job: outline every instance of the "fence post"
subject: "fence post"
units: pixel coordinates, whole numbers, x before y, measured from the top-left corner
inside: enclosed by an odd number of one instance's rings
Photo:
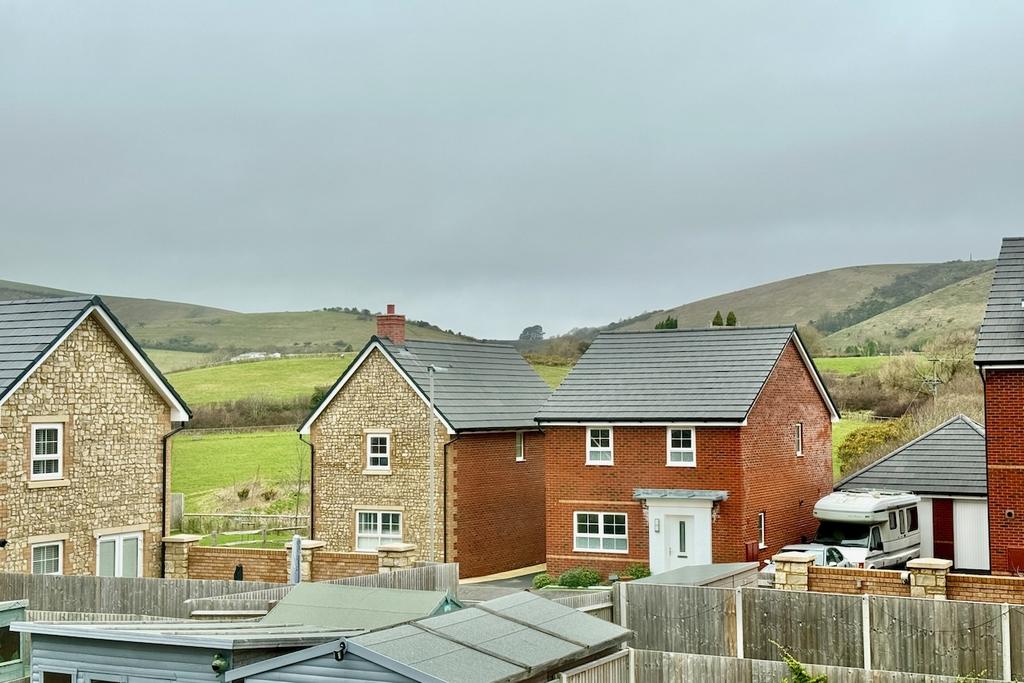
[[[863,668],[868,671],[872,670],[871,634],[870,611],[870,594],[864,594],[862,602],[862,637],[863,641],[862,646],[864,660],[863,663]]]
[[[163,573],[163,577],[169,579],[188,579],[188,560],[190,548],[197,542],[202,539],[202,535],[178,534],[162,538],[165,547]]]
[[[734,612],[736,637],[737,659],[744,659],[744,643],[743,620],[743,591],[742,587],[735,588],[735,608]]]
[[[299,582],[306,582],[312,581],[314,557],[315,551],[326,546],[326,542],[306,539],[300,539],[299,552]],[[285,549],[291,551],[295,542],[294,540],[285,544]]]
[[[1010,634],[1010,605],[1003,602],[1001,615],[1002,659],[1003,679],[1008,680],[1012,680],[1012,667]]]
[[[906,566],[910,571],[910,585],[911,597],[931,598],[943,600],[947,598],[946,587],[946,577],[953,563],[949,560],[934,558],[917,558],[908,561]]]

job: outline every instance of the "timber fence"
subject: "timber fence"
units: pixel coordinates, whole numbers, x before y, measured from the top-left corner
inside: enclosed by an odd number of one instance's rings
[[[549,683],[627,683],[631,680],[630,673],[633,666],[632,659],[632,650],[626,649],[587,663],[576,668],[561,673],[554,679]]]
[[[1024,608],[1015,605],[867,595],[860,596],[750,588],[736,589],[624,583],[615,587],[615,620],[636,633],[632,646],[640,649],[751,660],[781,660],[778,642],[803,663],[877,671],[890,671],[949,676],[977,676],[984,672],[996,679],[1024,680]]]

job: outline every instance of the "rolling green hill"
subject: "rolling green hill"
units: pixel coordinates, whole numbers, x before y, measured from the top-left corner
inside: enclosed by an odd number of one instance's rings
[[[825,337],[825,344],[833,353],[841,353],[851,346],[863,347],[869,339],[875,341],[881,350],[910,348],[917,349],[932,339],[950,332],[967,331],[973,334],[981,322],[993,274],[992,270],[960,281],[929,293]]]

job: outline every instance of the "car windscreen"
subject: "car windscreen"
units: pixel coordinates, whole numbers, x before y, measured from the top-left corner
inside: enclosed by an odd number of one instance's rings
[[[827,521],[822,521],[817,531],[813,542],[831,545],[836,545],[850,547],[867,547],[871,526],[861,524]]]

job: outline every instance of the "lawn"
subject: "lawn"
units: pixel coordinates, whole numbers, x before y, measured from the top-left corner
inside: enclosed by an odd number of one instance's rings
[[[299,397],[309,397],[317,386],[332,385],[353,360],[354,354],[348,353],[343,355],[323,356],[303,356],[259,361],[232,363],[172,373],[168,379],[189,404],[197,405],[236,400],[250,396],[259,395],[275,399],[289,399]]]
[[[816,357],[814,361],[819,371],[850,375],[876,370],[886,363],[890,358],[889,356],[852,356],[850,357]]]
[[[299,435],[293,430],[270,432],[199,434],[190,434],[187,430],[174,437],[172,449],[171,491],[185,494],[186,512],[234,512],[223,508],[229,504],[239,508],[239,501],[230,499],[233,487],[246,485],[258,477],[263,484],[263,489],[270,488],[294,490],[299,464],[303,466],[303,475],[308,481],[309,469],[309,447],[299,440]],[[227,494],[227,502],[221,498],[222,494]],[[283,498],[286,492],[278,491]]]
[[[865,426],[871,423],[869,414],[861,412],[849,412],[837,423],[833,425],[832,433],[833,449],[833,469],[834,479],[838,480],[840,475],[839,464],[837,453],[839,447],[850,433],[861,427]]]
[[[547,384],[553,388],[557,388],[571,369],[571,366],[557,366],[538,364],[532,364],[533,368]]]
[[[166,374],[197,367],[214,361],[218,356],[214,354],[183,351],[174,351],[159,349],[145,349],[146,354],[156,365],[162,373]]]

